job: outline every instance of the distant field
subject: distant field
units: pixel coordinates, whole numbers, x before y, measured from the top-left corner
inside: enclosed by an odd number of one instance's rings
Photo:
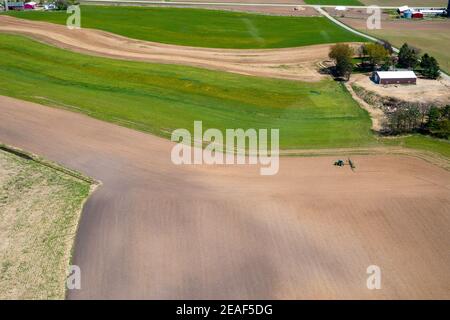
[[[81,210],[82,203],[89,194],[90,184],[37,162],[25,159],[0,149],[0,299],[64,299],[66,273],[70,262],[71,252]]]
[[[81,19],[82,27],[100,29],[132,38],[157,42],[181,45],[218,48],[274,48],[302,46],[315,44],[341,42],[364,41],[363,39],[337,26],[324,17],[299,17],[273,16],[214,10],[179,8],[171,8],[87,6],[81,6]],[[8,14],[17,17],[61,24],[65,24],[68,15],[64,12],[24,11],[20,12],[9,12]]]
[[[74,53],[41,44],[23,37],[8,35],[0,35],[0,73],[0,94],[86,113],[97,118],[166,137],[176,128],[192,128],[194,120],[202,120],[205,128],[211,127],[223,130],[227,128],[280,128],[280,147],[285,148],[318,148],[363,146],[375,143],[370,130],[371,123],[368,113],[362,110],[340,84],[330,80],[315,83],[259,78],[181,66],[163,65],[98,58]]]
[[[405,5],[414,6],[446,6],[448,1],[444,0],[362,0],[360,1],[367,5],[372,5],[374,4],[382,6],[401,6]]]
[[[307,4],[311,4],[330,5],[353,5],[355,6],[364,5],[364,4],[357,0],[305,0],[303,1]]]
[[[366,21],[362,19],[341,18],[340,20],[349,25],[366,33],[382,39],[390,41],[394,45],[399,47],[405,42],[420,49],[422,54],[426,52],[437,58],[441,68],[448,73],[450,70],[450,19],[427,20],[419,21],[415,21],[395,20],[382,22],[382,28],[379,30],[368,30],[366,27]]]

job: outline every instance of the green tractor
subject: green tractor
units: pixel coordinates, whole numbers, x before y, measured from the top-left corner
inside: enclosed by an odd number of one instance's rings
[[[352,161],[349,157],[347,163],[343,160],[340,159],[334,162],[334,165],[337,166],[342,167],[346,165],[349,165],[353,172],[356,167],[353,161]]]

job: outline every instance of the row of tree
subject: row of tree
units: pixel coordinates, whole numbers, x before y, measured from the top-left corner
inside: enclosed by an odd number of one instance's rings
[[[392,45],[386,41],[381,43],[368,43],[363,45],[357,50],[357,54],[361,60],[362,67],[366,70],[387,70],[393,67],[397,66],[401,68],[413,69],[419,67],[422,75],[427,78],[434,79],[440,76],[439,65],[436,59],[430,56],[426,53],[419,59],[419,49],[409,46],[405,43],[401,48],[397,57],[393,53]],[[353,48],[347,44],[336,44],[331,49],[328,56],[335,61],[335,66],[333,73],[338,77],[348,80],[353,70],[353,64],[352,60],[355,55]]]
[[[387,114],[387,120],[385,124],[385,130],[392,134],[400,134],[405,133],[418,132],[431,135],[439,138],[448,139],[450,138],[450,104],[443,108],[436,107],[418,103],[407,103],[393,111]]]
[[[405,43],[400,49],[398,56],[398,66],[405,68],[412,69],[416,68],[420,65],[422,75],[428,78],[435,79],[439,76],[439,65],[437,61],[434,57],[430,56],[426,53],[420,58],[419,57],[420,50],[409,46]]]

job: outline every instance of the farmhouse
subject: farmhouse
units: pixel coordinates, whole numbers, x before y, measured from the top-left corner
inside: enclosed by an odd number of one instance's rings
[[[416,84],[417,77],[413,71],[375,71],[372,76],[373,81],[378,84]]]

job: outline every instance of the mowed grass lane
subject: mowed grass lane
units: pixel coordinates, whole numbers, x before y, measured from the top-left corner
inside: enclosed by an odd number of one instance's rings
[[[217,128],[223,130],[227,128],[280,128],[280,147],[285,148],[319,148],[365,146],[374,142],[370,129],[371,124],[369,115],[357,105],[341,85],[330,80],[314,83],[310,83],[245,76],[190,67],[142,63],[93,57],[67,51],[42,44],[21,36],[0,34],[0,74],[0,94],[53,106],[66,108],[85,113],[97,118],[166,137],[176,128],[193,129],[193,120],[202,120],[205,128]]]
[[[213,10],[181,8],[110,7],[106,6],[81,6],[81,23],[83,28],[94,28],[137,39],[180,45],[217,48],[277,48],[301,46],[326,43],[360,41],[365,40],[334,24],[324,17],[292,17],[263,15]],[[7,14],[16,17],[49,22],[65,25],[68,15],[64,12],[25,11],[17,12],[11,11]]]

